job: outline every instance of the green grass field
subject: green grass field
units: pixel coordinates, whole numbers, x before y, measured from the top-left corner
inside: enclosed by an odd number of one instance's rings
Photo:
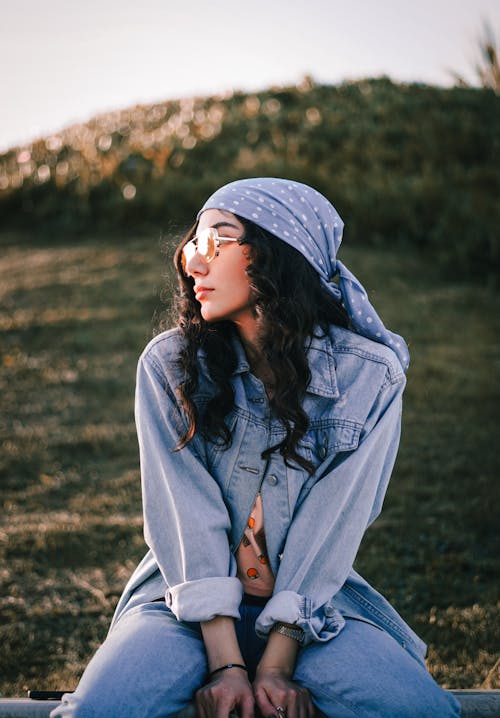
[[[104,638],[117,599],[126,580],[143,553],[140,482],[133,416],[133,396],[136,360],[153,331],[153,315],[161,308],[160,291],[166,284],[169,297],[173,283],[169,260],[158,237],[127,239],[89,238],[31,242],[28,236],[0,236],[0,371],[1,401],[0,628],[0,693],[10,696],[23,694],[27,688],[74,688],[90,656]],[[382,516],[369,531],[360,550],[356,568],[382,591],[429,644],[429,667],[439,683],[449,687],[492,686],[492,672],[499,644],[498,597],[494,562],[498,554],[498,514],[495,509],[499,451],[494,439],[498,416],[500,301],[487,287],[441,280],[428,261],[416,255],[356,248],[343,250],[342,257],[365,284],[387,324],[407,337],[412,353],[401,449]]]

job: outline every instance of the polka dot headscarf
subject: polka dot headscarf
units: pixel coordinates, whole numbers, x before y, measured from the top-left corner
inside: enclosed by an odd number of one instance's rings
[[[403,338],[387,329],[371,304],[363,286],[336,256],[342,239],[343,222],[332,204],[316,190],[302,183],[278,178],[256,178],[235,181],[224,186],[211,195],[199,212],[198,217],[207,209],[217,209],[226,210],[251,221],[301,252],[316,270],[328,291],[343,303],[348,313],[352,328],[361,335],[393,348],[405,371],[409,364],[408,348]],[[337,277],[338,284],[332,280]]]

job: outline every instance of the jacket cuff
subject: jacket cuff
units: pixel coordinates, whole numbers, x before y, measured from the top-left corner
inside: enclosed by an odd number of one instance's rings
[[[312,601],[292,591],[280,591],[271,597],[256,621],[255,628],[258,636],[265,639],[276,622],[293,624],[300,628],[304,631],[304,639],[302,646],[314,642],[325,642],[331,640],[341,631],[345,624],[345,620],[338,610],[334,608],[328,602],[314,611],[312,609]]]
[[[226,616],[240,619],[239,606],[242,599],[243,590],[241,582],[235,577],[213,577],[189,581],[168,588],[165,594],[166,605],[170,608],[178,620],[190,622],[201,622],[211,620],[217,616]]]

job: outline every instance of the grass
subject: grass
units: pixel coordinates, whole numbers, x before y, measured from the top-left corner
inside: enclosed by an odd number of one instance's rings
[[[174,282],[157,238],[32,241],[26,236],[1,235],[0,240],[0,378],[2,413],[0,420],[1,455],[0,574],[0,693],[19,696],[29,688],[74,688],[91,655],[105,637],[113,609],[128,576],[143,555],[140,483],[133,417],[133,390],[137,357],[152,333],[152,316],[160,306],[159,289]],[[343,251],[343,258],[362,279],[388,325],[408,337],[412,353],[401,449],[382,516],[367,533],[357,561],[357,568],[384,593],[429,644],[429,668],[444,686],[465,688],[496,684],[492,673],[499,644],[495,558],[498,554],[497,521],[493,501],[498,470],[498,450],[493,438],[498,414],[500,302],[488,289],[465,283],[443,283],[423,256],[353,248]]]

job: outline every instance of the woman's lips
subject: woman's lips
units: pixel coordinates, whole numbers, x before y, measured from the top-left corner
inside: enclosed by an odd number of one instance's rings
[[[207,296],[207,294],[213,290],[214,289],[202,286],[198,286],[194,288],[195,294],[195,298],[199,301]]]

